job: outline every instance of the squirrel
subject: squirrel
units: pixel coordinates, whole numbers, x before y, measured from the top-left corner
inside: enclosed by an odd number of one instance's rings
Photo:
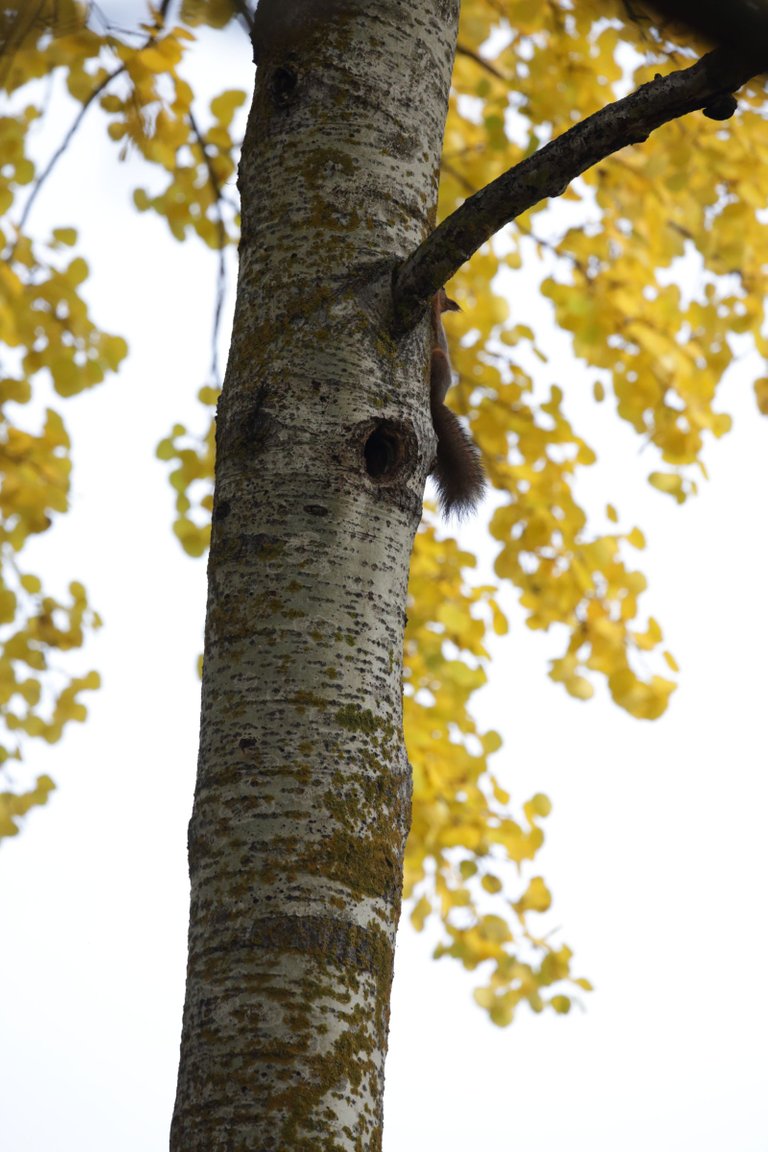
[[[432,347],[430,365],[430,401],[433,426],[438,440],[436,458],[431,472],[437,484],[441,511],[446,516],[455,512],[459,518],[475,510],[486,489],[486,480],[478,449],[456,415],[443,402],[453,380],[453,372],[450,360],[446,336],[441,318],[444,311],[459,311],[459,305],[448,297],[442,287],[433,297],[431,307],[432,331]]]

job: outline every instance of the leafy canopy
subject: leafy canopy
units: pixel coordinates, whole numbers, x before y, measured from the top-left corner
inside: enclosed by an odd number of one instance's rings
[[[404,887],[416,928],[436,922],[441,938],[436,950],[480,971],[476,997],[497,1024],[508,1024],[521,1001],[567,1013],[575,990],[590,984],[572,976],[571,950],[537,934],[532,921],[550,906],[550,892],[534,866],[551,803],[539,793],[513,811],[509,793],[489,764],[503,743],[496,731],[480,732],[469,710],[473,695],[486,682],[491,639],[510,630],[504,589],[515,588],[520,607],[514,620],[561,638],[548,675],[578,700],[588,700],[602,680],[616,705],[639,719],[655,719],[668,707],[677,669],[658,622],[639,610],[646,579],[633,565],[645,539],[639,527],[624,528],[616,506],[584,507],[576,489],[597,455],[566,413],[570,387],[547,361],[551,316],[571,338],[574,356],[594,372],[593,403],[611,406],[647,450],[649,484],[680,504],[696,494],[705,444],[729,431],[730,417],[717,407],[717,390],[740,345],[768,355],[763,329],[768,171],[763,90],[742,92],[736,118],[724,124],[697,116],[669,123],[644,147],[626,148],[573,183],[564,194],[567,212],[540,203],[473,258],[449,288],[463,308],[463,339],[452,349],[461,383],[450,393],[481,448],[494,489],[487,526],[494,553],[494,584],[476,581],[476,556],[462,549],[428,505],[412,561],[405,683],[406,736],[414,771],[414,810]],[[166,0],[133,29],[113,28],[96,6],[70,0],[41,0],[4,15],[0,86],[11,99],[0,121],[0,340],[3,346],[0,447],[0,718],[5,730],[0,759],[20,759],[22,734],[55,741],[68,721],[86,716],[79,694],[98,685],[97,673],[64,676],[52,670],[52,654],[80,647],[98,620],[77,580],[64,601],[45,592],[40,578],[22,570],[24,544],[67,510],[71,457],[61,401],[105,380],[128,353],[124,338],[99,330],[79,293],[89,271],[72,221],[64,221],[47,237],[33,234],[34,203],[86,112],[101,116],[119,158],[136,151],[153,171],[154,192],[133,189],[135,208],[161,216],[178,242],[196,236],[216,251],[237,242],[238,216],[233,187],[247,93],[224,89],[202,110],[184,73],[197,28],[228,29],[247,21],[247,7],[232,0],[184,0],[175,19]],[[686,63],[695,53],[618,0],[464,0],[440,189],[439,216],[555,136],[656,73]],[[197,396],[209,415],[208,432],[199,438],[178,423],[158,447],[176,493],[176,537],[192,557],[208,549],[214,455],[213,416],[219,384],[216,361]],[[71,129],[47,164],[38,168],[28,154],[29,130],[46,111],[49,84],[70,97]],[[0,836],[13,834],[28,807],[45,801],[53,782],[40,776],[31,788],[0,793]],[[524,268],[528,278],[511,314],[503,278]],[[758,409],[768,414],[768,376],[754,381]],[[33,400],[51,385],[57,402],[38,416]],[[680,266],[693,270],[694,290],[680,289]],[[541,287],[537,306],[529,287],[534,275]]]

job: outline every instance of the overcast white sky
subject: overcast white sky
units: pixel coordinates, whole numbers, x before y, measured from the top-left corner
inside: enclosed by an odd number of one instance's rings
[[[728,384],[723,404],[737,415],[734,433],[707,454],[712,480],[697,501],[678,509],[641,483],[652,462],[629,435],[604,443],[599,434],[616,421],[597,415],[594,438],[607,463],[589,482],[597,507],[612,496],[626,520],[646,529],[650,550],[637,558],[652,583],[646,606],[660,619],[683,672],[669,715],[649,726],[630,720],[601,697],[586,706],[572,701],[545,677],[548,641],[527,631],[516,612],[477,712],[506,736],[496,771],[518,800],[544,789],[555,802],[541,863],[556,900],[548,921],[575,950],[577,967],[597,988],[567,1019],[522,1015],[510,1030],[497,1031],[471,1002],[471,977],[449,961],[432,962],[426,940],[403,929],[398,952],[386,1101],[385,1152],[479,1148],[531,1152],[768,1152],[768,998],[765,991],[768,786],[765,767],[768,517],[768,423],[757,416],[751,397],[752,369],[746,364]],[[66,404],[75,446],[74,510],[41,543],[31,570],[83,580],[107,624],[80,664],[102,670],[105,688],[91,697],[90,720],[53,749],[29,747],[29,769],[53,775],[59,787],[47,809],[34,810],[21,836],[0,850],[0,1135],[4,1152],[156,1152],[165,1148],[173,1100],[184,980],[187,918],[186,831],[195,773],[199,695],[194,663],[201,646],[205,565],[184,558],[170,532],[173,501],[153,449],[175,420],[195,419],[194,392],[206,379],[215,267],[210,254],[172,242],[161,224],[130,211],[130,174],[115,167],[96,117],[39,204],[34,225],[78,224],[92,268],[89,294],[98,323],[130,339],[131,360],[116,380]],[[213,40],[207,83],[249,84],[248,44]],[[543,379],[584,387],[555,337]]]

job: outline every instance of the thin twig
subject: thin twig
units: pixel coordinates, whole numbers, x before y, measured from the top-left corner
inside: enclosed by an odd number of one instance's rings
[[[456,49],[457,53],[470,59],[486,70],[497,79],[507,83],[508,79],[487,60],[475,51],[462,44],[458,44]]]
[[[244,0],[232,0],[233,7],[240,18],[250,36],[253,31],[253,15]]]
[[[58,148],[54,152],[45,168],[39,175],[23,209],[17,228],[17,236],[6,259],[12,259],[32,208],[44,184],[51,174],[56,164],[67,148],[79,128],[88,109],[92,103],[114,79],[126,70],[126,65],[122,65],[103,80],[86,99]]]
[[[471,195],[476,190],[473,184],[448,161],[444,157],[441,161],[441,171],[447,174],[457,181],[463,188],[467,195]]]
[[[87,111],[93,102],[113,80],[126,71],[128,65],[122,64],[116,70],[105,77],[87,97],[60,145],[54,152],[45,168],[38,177],[23,210],[17,228],[17,235],[6,259],[11,259],[14,255],[31,210],[43,186],[79,128]],[[147,38],[144,48],[153,45],[164,28],[164,16],[171,0],[167,0],[160,8],[160,19],[156,22],[155,29]]]
[[[212,337],[211,374],[215,383],[221,385],[218,358],[218,339],[226,287],[226,269],[225,252],[227,237],[221,206],[224,198],[222,187],[211,162],[203,137],[191,109],[189,115],[190,123],[208,171],[209,180],[213,191],[217,214],[216,223],[219,239],[217,281],[214,319]]]

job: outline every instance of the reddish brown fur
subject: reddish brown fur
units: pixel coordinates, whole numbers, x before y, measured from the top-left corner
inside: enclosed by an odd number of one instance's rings
[[[438,487],[441,510],[445,516],[455,512],[459,518],[475,510],[485,491],[486,480],[478,449],[456,415],[445,405],[444,399],[453,381],[453,374],[441,314],[448,310],[458,310],[459,306],[447,297],[444,288],[440,290],[432,300],[432,319],[433,341],[430,368],[430,396],[432,420],[438,442],[436,459],[432,471]]]

